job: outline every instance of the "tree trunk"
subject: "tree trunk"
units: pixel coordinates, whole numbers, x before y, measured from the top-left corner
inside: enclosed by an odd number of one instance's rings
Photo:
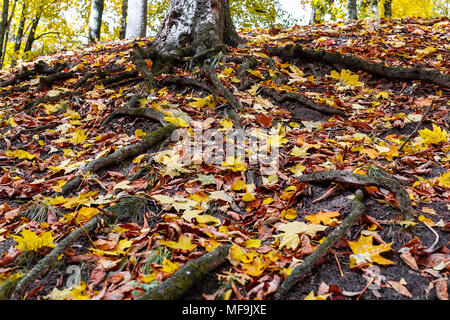
[[[8,23],[9,0],[3,0],[3,4],[1,20],[0,25],[0,49],[2,52],[0,52],[0,56],[1,55],[3,51],[3,45],[5,37],[5,36]]]
[[[352,20],[356,20],[357,18],[357,4],[356,0],[348,0],[347,3],[347,18]]]
[[[157,35],[153,43],[156,49],[164,53],[172,55],[197,56],[202,55],[217,48],[223,48],[225,45],[236,46],[240,43],[240,39],[234,27],[231,17],[229,7],[229,0],[171,0],[167,14],[162,28]]]
[[[25,46],[24,51],[24,53],[30,51],[31,51],[33,43],[34,43],[35,39],[35,33],[38,25],[40,21],[42,11],[35,17],[31,26]]]
[[[21,15],[16,35],[14,39],[14,46],[12,58],[11,62],[10,67],[14,67],[16,62],[16,56],[17,54],[20,50],[21,43],[23,36],[26,17],[26,4],[24,0],[22,7]]]
[[[315,23],[316,21],[317,6],[319,5],[312,3],[311,15],[310,16],[309,23],[310,25]]]
[[[387,18],[391,18],[392,16],[392,0],[385,0],[383,5],[384,7],[384,17]]]
[[[126,30],[125,38],[129,39],[131,38],[144,37],[146,36],[147,18],[147,0],[127,0],[129,1]]]
[[[91,7],[89,22],[89,27],[88,42],[91,43],[95,41],[100,39],[101,30],[102,18],[104,6],[104,0],[92,0]]]
[[[127,14],[128,4],[128,0],[122,0],[122,4],[121,21],[121,29],[119,33],[119,39],[125,39],[126,30],[127,24]]]
[[[378,4],[378,0],[372,0],[371,7],[372,15],[373,13],[374,17],[378,18],[379,16]]]

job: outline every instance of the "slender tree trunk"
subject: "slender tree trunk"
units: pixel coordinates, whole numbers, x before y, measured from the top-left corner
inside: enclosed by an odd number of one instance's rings
[[[21,15],[18,27],[15,38],[14,39],[14,47],[10,67],[14,67],[16,62],[16,56],[18,51],[19,53],[23,36],[26,17],[26,4],[24,0],[22,7]]]
[[[15,0],[12,7],[11,14],[8,19],[6,29],[4,40],[4,42],[2,45],[0,64],[0,68],[3,68],[4,61],[6,53],[6,51],[8,43],[10,30],[11,26],[12,18],[14,17],[16,4],[17,4],[17,0]]]
[[[214,51],[214,48],[222,47],[225,45],[236,46],[240,43],[240,39],[234,27],[231,17],[229,6],[229,0],[171,0],[168,11],[162,27],[155,39],[153,43],[156,49],[164,53],[176,55],[190,55],[195,56],[204,54],[209,51]]]
[[[312,4],[312,8],[309,22],[310,25],[315,23],[316,21],[317,6],[316,4]]]
[[[3,4],[1,20],[0,25],[0,48],[1,52],[0,53],[0,57],[3,53],[3,45],[8,24],[8,18],[9,4],[9,0],[3,0]],[[0,68],[2,67],[1,65]]]
[[[378,0],[372,0],[371,7],[372,15],[373,13],[374,17],[378,18],[379,16],[378,4]]]
[[[40,21],[41,16],[42,12],[40,12],[34,19],[29,32],[27,40],[25,45],[24,52],[24,53],[30,51],[31,51],[33,43],[34,43],[35,39],[35,33],[37,28]]]
[[[385,0],[383,5],[384,7],[384,17],[387,18],[391,18],[392,16],[392,0]]]
[[[357,14],[357,1],[355,0],[348,0],[347,3],[347,18],[351,20],[355,20],[358,19]]]
[[[131,38],[144,37],[146,36],[147,18],[147,0],[128,0],[128,15],[126,29],[125,38],[129,39]]]
[[[122,0],[122,4],[121,23],[121,29],[119,35],[119,39],[125,39],[126,30],[127,24],[127,14],[128,4],[128,0]]]
[[[104,0],[92,0],[91,4],[91,8],[89,22],[89,27],[88,42],[91,43],[95,41],[100,39],[101,30],[102,18],[104,7]]]

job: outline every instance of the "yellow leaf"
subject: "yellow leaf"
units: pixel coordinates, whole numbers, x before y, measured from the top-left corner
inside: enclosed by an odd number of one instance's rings
[[[283,210],[281,213],[281,218],[293,220],[291,219],[295,219],[297,216],[297,211],[295,209],[289,208],[290,209]]]
[[[233,68],[229,67],[227,68],[225,68],[222,72],[223,75],[228,76],[232,74],[233,70]]]
[[[176,242],[174,241],[165,241],[161,240],[160,242],[161,244],[173,249],[178,249],[190,251],[194,249],[197,245],[191,243],[191,239],[189,237],[182,235],[178,238],[180,239]]]
[[[426,129],[418,131],[421,138],[422,137],[423,139],[425,144],[436,144],[445,143],[447,140],[448,134],[446,130],[441,128],[434,124],[433,125],[433,130]]]
[[[178,270],[179,269],[179,265],[178,263],[174,263],[169,260],[166,258],[164,258],[163,264],[163,268],[159,270],[166,272],[171,274]]]
[[[5,155],[9,157],[15,157],[21,159],[26,159],[31,160],[35,158],[36,158],[36,156],[25,151],[20,149],[13,150],[15,151],[7,150],[5,151]]]
[[[248,202],[252,201],[256,199],[253,195],[252,193],[248,192],[246,192],[242,198],[242,201],[247,202]]]
[[[164,119],[163,120],[171,123],[176,125],[180,127],[188,127],[188,125],[186,121],[183,118],[179,117],[164,117]]]
[[[83,206],[78,212],[75,221],[78,223],[85,221],[90,219],[100,211],[96,208]]]
[[[337,71],[333,70],[332,70],[331,74],[331,78],[332,78],[339,81],[344,87],[342,88],[360,86],[362,85],[362,83],[358,81],[359,77],[357,74],[352,74],[350,70],[342,69],[340,75]]]
[[[80,144],[84,143],[87,137],[87,136],[82,129],[76,129],[72,134],[72,138],[68,139],[75,144]]]
[[[315,224],[319,224],[321,223],[325,225],[329,225],[331,226],[336,225],[336,219],[334,218],[340,215],[340,213],[336,211],[328,211],[324,212],[320,210],[317,214],[313,215],[309,215],[305,216],[305,219]]]
[[[274,200],[272,197],[269,197],[263,200],[263,204],[266,205],[271,203],[275,201]]]
[[[392,250],[390,246],[394,243],[385,244],[381,244],[377,246],[372,244],[373,240],[372,235],[366,237],[366,236],[361,235],[357,242],[351,241],[347,241],[353,253],[350,257],[350,267],[352,268],[357,265],[361,263],[368,263],[370,264],[375,263],[383,265],[394,264],[396,263],[382,257],[380,254]]]
[[[313,291],[312,291],[303,299],[306,300],[325,300],[331,295],[329,294],[315,296]]]
[[[46,247],[54,247],[57,245],[53,244],[54,239],[51,231],[41,233],[39,236],[35,233],[27,229],[23,229],[21,235],[22,236],[13,236],[14,240],[18,243],[15,247],[19,250],[26,251],[37,251],[41,248]]]
[[[250,239],[245,242],[245,247],[248,248],[259,248],[261,245],[261,240],[257,239]]]
[[[298,234],[304,233],[310,236],[314,237],[316,233],[324,230],[328,227],[322,225],[314,224],[306,224],[303,222],[294,221],[292,222],[278,224],[275,228],[283,233],[277,236],[282,238],[279,247],[281,249],[284,247],[294,250],[296,249],[300,242]]]
[[[450,171],[448,171],[444,173],[437,179],[437,185],[444,188],[450,188]]]
[[[236,191],[241,190],[246,190],[246,185],[244,181],[240,179],[238,180],[237,180],[233,183],[232,190]]]
[[[210,215],[199,215],[195,217],[197,218],[196,219],[199,223],[204,224],[216,226],[220,224],[220,220],[219,219],[214,217]]]
[[[145,136],[146,134],[146,132],[145,132],[140,129],[136,129],[135,131],[135,135],[137,138],[141,138]]]
[[[261,275],[264,271],[266,267],[266,264],[265,264],[263,259],[259,257],[255,257],[251,263],[245,263],[241,264],[242,269],[249,275],[252,276],[257,277]]]
[[[234,172],[242,171],[246,171],[246,167],[240,156],[237,158],[236,158],[233,156],[228,156],[224,162],[222,162],[222,166],[232,170]]]

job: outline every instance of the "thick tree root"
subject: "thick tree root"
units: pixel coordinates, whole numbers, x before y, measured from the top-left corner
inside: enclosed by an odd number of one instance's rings
[[[176,128],[174,124],[169,124],[144,136],[142,140],[135,144],[124,147],[105,157],[91,161],[80,173],[62,187],[62,194],[65,195],[75,189],[81,184],[83,175],[89,172],[94,172],[101,168],[121,161],[134,156],[141,154],[151,147],[166,140]]]
[[[38,87],[38,90],[42,90],[46,89],[51,88],[53,83],[59,81],[66,80],[72,78],[74,74],[74,71],[70,71],[68,72],[60,72],[52,74],[46,77],[41,77],[40,80]]]
[[[287,58],[302,58],[325,63],[331,65],[337,64],[344,67],[355,70],[361,70],[376,76],[402,80],[419,80],[440,86],[444,88],[450,88],[450,75],[441,73],[436,70],[425,69],[416,67],[415,68],[393,67],[389,67],[381,63],[372,62],[353,56],[336,52],[329,52],[322,50],[305,49],[300,45],[294,46],[286,46],[281,48],[277,47],[271,48],[267,48],[271,54]]]
[[[39,61],[35,63],[33,69],[24,68],[19,72],[12,78],[8,80],[0,81],[0,87],[5,87],[19,83],[27,80],[37,75],[48,75],[62,71],[65,65],[60,63],[55,64],[54,66],[50,66],[43,61]]]
[[[370,170],[369,171],[369,175],[364,175],[341,170],[335,170],[331,171],[324,171],[303,175],[296,178],[302,182],[310,182],[314,183],[327,182],[338,182],[352,185],[360,187],[365,186],[374,186],[381,187],[390,191],[395,195],[400,207],[400,209],[405,219],[412,219],[414,216],[412,205],[408,194],[399,181],[386,173],[379,173],[371,175]]]
[[[100,216],[94,216],[91,220],[71,233],[64,239],[48,254],[41,260],[22,278],[20,280],[15,288],[12,292],[11,297],[12,300],[21,300],[24,296],[25,292],[32,283],[37,279],[45,274],[49,269],[58,259],[68,247],[69,247],[80,237],[84,234],[90,232],[97,226],[100,221]]]
[[[131,108],[126,107],[120,108],[115,110],[109,115],[104,120],[101,125],[102,126],[110,122],[114,117],[121,116],[143,117],[160,122],[160,123],[164,125],[167,123],[162,119],[166,116],[162,112],[149,108]]]
[[[287,92],[283,94],[280,94],[273,89],[265,88],[261,90],[265,94],[273,98],[280,103],[287,100],[294,100],[307,107],[326,114],[338,115],[347,116],[345,111],[326,106],[318,104],[300,94],[291,92]]]
[[[132,51],[131,56],[131,60],[138,70],[140,74],[144,79],[146,83],[147,89],[150,90],[157,87],[157,84],[154,78],[154,76],[152,72],[149,68],[145,60],[145,56],[143,55],[142,50],[138,45],[133,46],[135,47],[134,51]]]
[[[138,71],[136,70],[130,70],[132,71],[127,71],[117,74],[114,75],[110,77],[108,77],[101,82],[104,86],[108,86],[123,80],[126,80],[138,77],[139,75]]]
[[[217,73],[214,67],[207,65],[202,68],[203,69],[209,77],[211,80],[214,86],[222,95],[235,110],[243,111],[243,109],[239,102],[236,99],[232,93],[224,86],[220,80],[217,75]]]
[[[307,274],[308,274],[317,263],[339,239],[345,236],[352,225],[356,223],[359,218],[365,211],[365,206],[363,202],[363,192],[358,189],[353,200],[351,213],[344,219],[340,225],[333,230],[312,254],[305,258],[303,262],[294,268],[294,269],[287,278],[281,285],[273,298],[275,300],[280,300],[285,298],[291,287],[299,281]]]
[[[60,94],[53,96],[47,96],[39,97],[34,100],[31,101],[24,105],[23,109],[28,110],[37,106],[42,103],[54,103],[62,99],[69,97],[80,95],[81,95],[85,92],[82,90],[78,90],[76,91],[71,91],[61,92]],[[91,86],[86,90],[89,91],[91,90],[95,87]]]
[[[200,281],[203,277],[226,261],[230,246],[231,245],[221,245],[212,251],[203,255],[199,258],[190,261],[169,278],[156,287],[151,289],[146,293],[138,298],[140,300],[176,300],[181,298],[196,282]]]

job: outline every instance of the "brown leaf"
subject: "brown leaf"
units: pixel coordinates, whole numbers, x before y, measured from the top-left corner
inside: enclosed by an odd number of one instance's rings
[[[447,283],[448,279],[443,277],[435,281],[436,291],[436,292],[438,299],[443,300],[449,300],[448,296],[448,292]]]
[[[412,296],[411,294],[406,287],[398,282],[389,280],[387,281],[391,286],[392,288],[400,294],[409,298],[412,298]]]
[[[409,266],[413,269],[417,271],[419,271],[419,268],[415,259],[411,254],[410,251],[405,251],[407,252],[403,252],[400,254],[400,258]]]

